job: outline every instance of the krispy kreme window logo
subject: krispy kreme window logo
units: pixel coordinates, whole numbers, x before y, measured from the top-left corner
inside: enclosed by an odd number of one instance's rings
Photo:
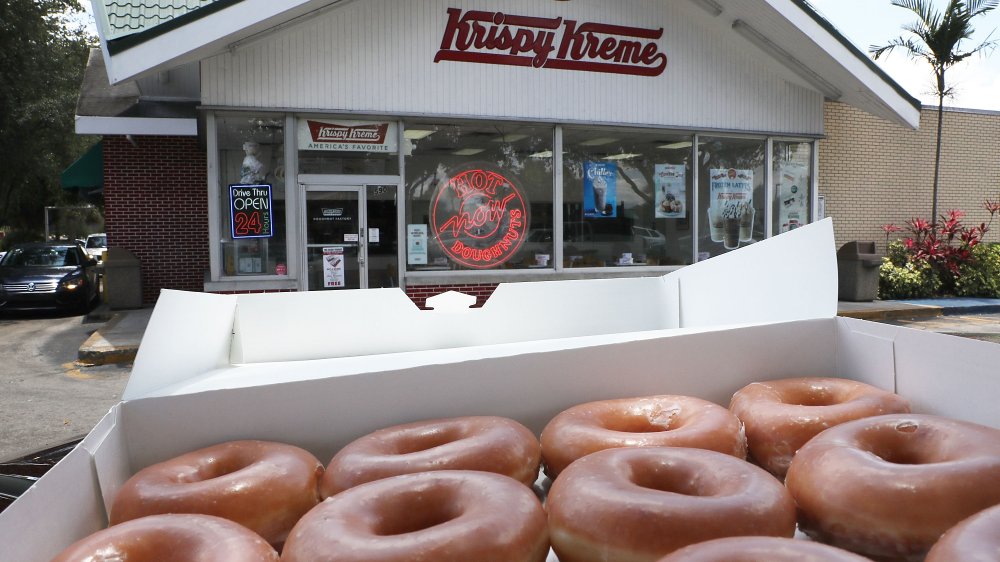
[[[651,29],[590,22],[581,23],[561,18],[545,18],[513,15],[496,12],[448,8],[448,20],[434,62],[451,61],[644,76],[659,76],[667,66],[667,56],[659,50],[657,42],[663,35],[663,28]]]
[[[338,142],[384,144],[389,124],[377,124],[354,126],[308,120],[308,125],[312,140],[317,143],[333,143]]]
[[[432,198],[431,221],[434,237],[451,260],[473,269],[486,269],[495,267],[509,260],[520,248],[524,242],[529,222],[527,206],[521,190],[511,180],[500,173],[479,167],[468,167],[456,172],[437,187]]]

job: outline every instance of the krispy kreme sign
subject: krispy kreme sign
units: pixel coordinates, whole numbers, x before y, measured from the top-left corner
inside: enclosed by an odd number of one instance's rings
[[[312,119],[300,119],[298,128],[299,134],[299,149],[304,150],[312,150],[395,153],[397,145],[395,123],[385,122],[337,121],[327,121]]]
[[[515,255],[524,242],[529,222],[527,205],[521,191],[512,180],[498,172],[478,166],[468,166],[456,171],[436,188],[431,201],[431,226],[435,239],[452,261],[474,269],[486,269],[495,267],[505,262]]]
[[[582,22],[560,18],[544,18],[507,14],[500,12],[450,8],[440,47],[433,62],[449,61],[517,66],[534,68],[609,73],[653,77],[663,73],[667,64],[667,56],[661,51],[658,42],[663,34],[663,28],[652,29],[593,22]]]

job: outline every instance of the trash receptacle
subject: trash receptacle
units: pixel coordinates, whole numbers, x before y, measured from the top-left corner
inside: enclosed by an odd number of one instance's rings
[[[876,253],[875,242],[865,242],[853,241],[845,244],[838,250],[837,255],[838,269],[839,299],[845,301],[873,301],[877,295],[879,276],[879,268],[882,262],[882,257]]]
[[[104,271],[104,283],[105,301],[111,309],[119,309],[142,308],[141,262],[134,254],[124,248],[107,248],[103,265]]]

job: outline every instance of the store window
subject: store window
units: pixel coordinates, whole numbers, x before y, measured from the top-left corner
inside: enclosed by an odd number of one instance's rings
[[[783,233],[809,223],[812,197],[813,142],[773,141],[773,175],[775,199],[774,203],[772,233],[777,234]]]
[[[404,195],[407,229],[407,270],[414,271],[454,269],[459,270],[538,269],[553,268],[553,127],[544,125],[486,122],[430,122],[413,120],[404,123],[406,182]]]
[[[622,267],[640,265],[683,265],[691,263],[692,253],[690,206],[693,202],[691,191],[691,137],[655,132],[575,128],[566,127],[563,133],[563,241],[564,267]]]
[[[284,151],[284,117],[280,115],[220,115],[216,117],[221,219],[222,272],[223,276],[264,276],[287,275],[287,258],[285,202],[286,198]]]
[[[721,138],[699,137],[699,259],[704,259],[764,239],[766,143],[764,139]]]

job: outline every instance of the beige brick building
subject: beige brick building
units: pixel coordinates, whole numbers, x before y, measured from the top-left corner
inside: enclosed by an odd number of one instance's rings
[[[825,137],[820,143],[819,194],[825,197],[826,215],[833,218],[838,245],[851,240],[876,241],[880,252],[884,250],[885,235],[880,226],[889,222],[904,227],[912,217],[930,218],[931,211],[937,114],[936,107],[925,107],[921,114],[920,129],[912,130],[889,122],[842,103],[828,102],[825,108]],[[984,200],[1000,198],[1000,112],[947,108],[944,113],[942,156],[938,208],[940,215],[953,208],[966,211],[965,225],[989,221],[989,215],[983,207]],[[986,240],[1000,243],[1000,216]]]

